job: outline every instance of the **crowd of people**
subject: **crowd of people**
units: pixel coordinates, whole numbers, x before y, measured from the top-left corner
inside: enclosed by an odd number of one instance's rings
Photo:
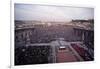
[[[92,58],[94,57],[90,55],[89,51],[81,47],[74,43],[75,44],[71,44],[71,45],[78,53],[84,60],[84,61],[88,61],[95,60]]]
[[[32,29],[28,30],[30,29],[26,30],[22,30],[18,31],[20,30],[16,31],[15,36],[15,38],[16,44],[20,44],[18,43],[22,44],[20,43],[25,44],[27,43],[27,39],[29,39],[29,42],[32,43],[49,43],[55,39],[56,38],[65,38],[66,41],[76,41],[81,40],[80,36],[76,36],[74,33],[74,31],[72,27],[68,26],[69,27],[63,26],[52,26],[48,27],[50,26],[44,27],[45,26],[41,26],[37,27],[33,28],[35,29]],[[27,32],[30,32],[28,33],[29,37],[27,37]]]
[[[60,38],[60,37],[65,39],[67,41],[76,41],[81,40],[81,36],[79,36],[75,35],[73,28],[70,26],[65,27],[67,26],[44,26],[46,27],[42,26],[38,26],[40,27],[34,27],[34,29],[16,30],[15,33],[15,65],[19,65],[34,64],[38,64],[49,63],[49,58],[48,58],[50,55],[50,46],[26,46],[28,42],[29,43],[31,44],[38,43],[49,43],[55,39],[56,38]],[[84,51],[84,50],[77,47],[78,46],[73,45],[74,48],[77,49],[77,50],[83,58],[85,58],[84,53],[87,51]]]
[[[15,48],[15,65],[20,65],[33,64],[38,64],[49,63],[48,58],[50,54],[50,46],[32,46],[24,47],[26,46],[23,46]]]

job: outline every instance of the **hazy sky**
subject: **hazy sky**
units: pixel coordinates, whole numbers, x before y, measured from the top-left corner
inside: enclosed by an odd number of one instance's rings
[[[15,17],[15,20],[35,20],[50,21],[66,21],[72,19],[93,19],[94,15],[94,9],[92,8],[83,8],[79,7],[81,8],[75,7],[65,7],[59,6],[61,7],[55,6],[51,6],[39,5],[25,4],[15,4],[15,15],[14,13]]]

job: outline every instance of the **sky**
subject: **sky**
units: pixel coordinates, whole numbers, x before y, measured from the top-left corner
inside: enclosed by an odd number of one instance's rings
[[[94,17],[94,9],[93,8],[89,8],[75,7],[71,7],[65,6],[67,7],[63,6],[56,6],[42,5],[27,4],[15,4],[14,9],[14,16],[15,20],[30,20],[45,21],[69,21],[73,19],[93,19]]]

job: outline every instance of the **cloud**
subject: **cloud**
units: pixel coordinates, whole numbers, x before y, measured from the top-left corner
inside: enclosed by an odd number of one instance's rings
[[[15,20],[35,20],[50,21],[67,21],[71,19],[92,19],[94,16],[94,9],[92,8],[85,8],[71,7],[65,7],[51,6],[38,5],[26,4],[15,4]]]

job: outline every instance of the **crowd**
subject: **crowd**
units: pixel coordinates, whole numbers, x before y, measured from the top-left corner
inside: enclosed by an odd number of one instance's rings
[[[26,46],[22,46],[20,47],[16,47],[15,50],[15,65],[20,65],[33,64],[39,64],[48,63],[48,61],[49,63],[48,58],[50,54],[50,50],[49,52],[50,48],[49,46],[32,46],[24,47]]]

